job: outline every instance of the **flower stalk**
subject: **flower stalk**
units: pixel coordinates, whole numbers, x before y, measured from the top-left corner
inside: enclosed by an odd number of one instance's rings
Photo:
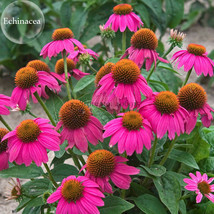
[[[43,163],[43,164],[46,169],[49,176],[49,178],[55,187],[56,188],[58,188],[59,187],[57,183],[56,182],[53,177],[50,169],[46,163]]]
[[[3,118],[4,117],[0,116],[0,120],[9,131],[12,131],[12,129]]]

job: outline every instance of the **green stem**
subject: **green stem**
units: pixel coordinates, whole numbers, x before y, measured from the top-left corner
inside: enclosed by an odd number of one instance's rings
[[[177,139],[177,134],[176,136],[170,144],[169,148],[168,149],[168,150],[163,158],[160,163],[160,165],[164,165],[164,164],[166,161],[173,148],[175,143]]]
[[[54,179],[50,170],[47,164],[45,163],[43,163],[48,173],[49,177],[49,178],[55,187],[58,188],[59,187],[55,180]]]
[[[74,99],[76,99],[76,95],[73,91],[72,81],[71,76],[68,81],[69,81],[69,82],[71,93]]]
[[[12,131],[12,129],[3,118],[4,117],[0,116],[0,120],[9,131]]]
[[[78,168],[80,170],[82,168],[76,155],[76,154],[73,153],[72,149],[69,148],[67,151],[69,152],[72,157],[75,164]]]
[[[192,196],[191,194],[185,194],[187,195],[183,195],[179,200],[183,200]]]
[[[122,52],[125,53],[126,49],[126,31],[122,32]]]
[[[151,155],[148,163],[148,167],[149,167],[153,164],[155,155],[155,151],[156,149],[158,138],[157,140],[157,135],[155,135],[155,138],[153,146],[151,151]]]
[[[81,162],[83,166],[87,163],[85,161],[84,158],[80,155],[78,155],[78,158]]]
[[[149,81],[151,76],[153,73],[155,69],[155,65],[154,62],[151,70],[146,80],[147,80],[147,84],[148,82]],[[162,57],[163,58],[164,58],[173,50],[174,46],[172,44]],[[159,59],[156,64],[156,68],[160,62]]]
[[[124,199],[125,199],[126,195],[126,191],[127,190],[123,189],[121,191],[121,198]]]
[[[92,152],[93,151],[89,148],[91,147],[88,147],[88,151],[90,155]]]
[[[48,109],[43,101],[37,92],[35,92],[34,95],[42,107],[46,113],[51,122],[55,127],[56,125],[56,124],[54,120],[48,110]]]
[[[35,118],[37,118],[36,114],[35,116],[31,111],[28,111],[28,115],[29,114]]]
[[[66,52],[67,51],[63,50],[63,55],[64,67],[65,79],[67,83],[66,84],[66,88],[68,96],[68,99],[71,100],[72,98],[71,99],[70,87],[68,79],[68,70],[67,65]]]
[[[95,69],[88,63],[89,68],[95,73],[97,73],[97,70]]]
[[[192,71],[192,67],[188,72],[184,81],[182,85],[182,87],[186,85],[186,83],[187,83]]]

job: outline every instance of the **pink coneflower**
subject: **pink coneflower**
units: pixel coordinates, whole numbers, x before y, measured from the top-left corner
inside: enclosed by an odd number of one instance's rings
[[[57,29],[53,32],[52,37],[53,41],[45,45],[42,49],[40,55],[41,57],[43,54],[43,58],[49,57],[50,60],[53,56],[55,57],[60,53],[64,51],[65,49],[66,53],[72,53],[74,50],[74,44],[80,49],[84,49],[83,45],[77,40],[73,38],[74,36],[72,31],[68,28],[60,28],[58,29]]]
[[[123,58],[129,55],[129,59],[134,61],[138,66],[140,69],[143,65],[145,61],[145,66],[147,71],[149,71],[153,62],[155,62],[154,63],[156,67],[156,63],[157,59],[165,63],[168,63],[168,61],[160,57],[159,56],[155,49],[157,48],[158,44],[158,40],[156,36],[152,30],[145,28],[138,30],[131,38],[131,47],[128,48],[125,53],[121,58]]]
[[[184,126],[189,116],[188,112],[181,106],[180,105],[177,97],[173,92],[167,91],[163,91],[159,93],[155,92],[152,97],[151,99],[147,99],[142,102],[139,109],[139,113],[150,122],[153,130],[157,136],[157,137],[161,139],[166,133],[168,130],[168,135],[169,139],[174,139],[176,133],[179,137],[179,135],[185,131],[185,126]]]
[[[6,108],[9,107],[10,107],[10,97],[6,96],[7,95],[0,94],[0,115],[9,115],[10,113],[10,111]]]
[[[105,138],[111,136],[112,136],[109,145],[111,147],[118,143],[118,150],[120,154],[124,153],[126,151],[127,155],[132,155],[135,150],[137,154],[138,154],[142,153],[143,147],[144,145],[149,151],[151,147],[151,140],[153,140],[153,136],[152,131],[150,124],[146,119],[141,116],[141,114],[135,111],[129,111],[129,112],[118,114],[123,117],[121,118],[113,119],[104,126],[105,132],[103,136]]]
[[[49,74],[59,80],[63,83],[66,83],[65,79],[64,79],[58,74],[54,72],[51,72],[49,66],[44,62],[40,60],[33,60],[29,62],[28,63],[26,66],[27,67],[31,67],[37,70],[38,72],[41,71],[49,73]]]
[[[173,62],[177,60],[176,64],[178,69],[184,66],[184,71],[190,71],[194,66],[195,71],[197,75],[201,75],[203,73],[206,77],[209,73],[209,76],[213,76],[213,72],[214,62],[208,57],[207,56],[206,48],[204,46],[196,44],[189,44],[187,48],[187,50],[181,50],[175,53],[171,59]]]
[[[23,67],[17,71],[15,78],[15,83],[17,87],[13,90],[11,97],[11,101],[12,105],[17,106],[22,110],[25,110],[27,103],[29,100],[30,95],[31,95],[33,102],[36,103],[37,99],[35,98],[34,93],[37,92],[40,96],[44,96],[44,98],[47,98],[47,93],[46,95],[45,88],[46,86],[50,89],[57,92],[58,93],[60,89],[60,87],[57,82],[56,79],[46,72],[42,71],[39,71],[39,72],[35,69],[31,67]]]
[[[136,32],[138,27],[139,29],[142,25],[143,27],[143,22],[141,20],[139,16],[132,12],[133,10],[132,6],[128,4],[120,4],[116,6],[113,9],[114,14],[111,15],[105,25],[104,28],[106,28],[110,25],[111,25],[113,30],[117,33],[118,29],[122,32],[124,32],[126,29],[128,27],[130,31],[135,32]]]
[[[16,182],[11,178],[12,183],[8,182],[12,187],[12,190],[11,188],[10,193],[7,193],[7,199],[5,200],[12,200],[16,199],[15,200],[19,198],[20,197],[22,193],[21,184],[19,178],[16,178]]]
[[[94,58],[94,60],[95,58],[96,60],[99,55],[97,53],[90,49],[88,49],[86,45],[83,45],[84,49],[80,49],[77,47],[74,48],[74,52],[73,52],[70,54],[69,54],[68,58],[73,60],[74,62],[78,62],[79,60],[79,56],[83,54],[87,54]]]
[[[11,162],[15,161],[19,165],[23,164],[23,163],[27,166],[29,166],[33,160],[37,166],[41,166],[42,163],[48,163],[48,158],[46,149],[54,151],[60,151],[59,143],[60,145],[60,141],[59,136],[61,135],[52,129],[55,127],[49,124],[49,120],[40,118],[35,118],[37,119],[31,120],[32,119],[25,120],[20,123],[15,130],[8,133],[2,140],[8,140],[8,144],[9,160]]]
[[[208,198],[208,199],[214,203],[214,195],[210,192],[214,192],[214,185],[210,185],[210,184],[214,179],[214,177],[209,179],[208,178],[207,174],[205,172],[202,176],[201,174],[198,170],[196,173],[196,177],[194,174],[190,173],[189,172],[189,176],[193,179],[186,178],[182,180],[186,183],[188,184],[184,187],[188,190],[191,191],[195,191],[195,192],[197,195],[196,199],[196,203],[200,203],[202,199],[203,195]]]
[[[5,169],[9,168],[8,159],[9,161],[9,154],[7,152],[7,143],[8,141],[6,140],[2,141],[2,140],[5,135],[9,133],[9,131],[8,130],[4,128],[0,128],[0,171]]]
[[[82,170],[86,168],[86,172],[85,176],[96,182],[99,185],[102,192],[113,193],[112,188],[112,187],[109,182],[110,178],[114,184],[121,189],[129,189],[131,181],[131,179],[130,175],[134,175],[139,173],[140,170],[134,167],[126,165],[126,164],[122,163],[128,161],[126,158],[118,156],[114,156],[110,151],[104,150],[96,150],[89,155],[86,165],[85,164],[81,170]]]
[[[68,74],[68,78],[70,78],[72,76],[76,79],[78,80],[87,75],[89,75],[89,73],[85,73],[76,68],[76,64],[72,59],[66,58],[67,64]],[[55,72],[59,75],[64,79],[65,79],[64,67],[64,63],[63,59],[61,59],[57,61],[55,67]]]
[[[113,111],[120,112],[121,105],[124,109],[130,108],[131,110],[139,105],[141,101],[141,92],[147,97],[152,96],[152,89],[148,85],[144,77],[140,74],[140,70],[138,66],[131,60],[127,59],[123,59],[118,62],[113,66],[111,70],[112,72],[104,76],[99,82],[100,88],[93,94],[92,103],[93,104],[99,107],[103,104]]]
[[[63,129],[61,133],[61,143],[63,143],[66,139],[68,142],[68,147],[66,148],[73,148],[73,146],[75,146],[82,152],[86,152],[88,149],[88,141],[94,145],[98,145],[99,141],[103,141],[102,134],[103,127],[99,120],[93,116],[91,114],[89,107],[85,105],[82,101],[72,99],[64,104],[63,105],[60,110],[59,114],[60,120],[57,125],[56,129],[58,130],[62,125]]]
[[[101,199],[105,197],[99,189],[99,186],[94,182],[90,180],[86,177],[84,176],[80,176],[76,178],[75,176],[70,176],[64,179],[63,180],[61,186],[57,188],[57,190],[47,199],[47,203],[53,203],[59,200],[56,211],[56,214],[98,214],[100,213],[97,207],[98,206],[104,206],[104,201]]]
[[[186,124],[186,132],[189,134],[193,130],[195,126],[197,121],[198,113],[200,113],[202,122],[205,127],[209,127],[211,124],[212,119],[213,121],[213,117],[210,111],[214,112],[214,111],[209,105],[207,102],[207,96],[206,92],[199,84],[195,83],[190,83],[181,88],[178,94],[178,98],[181,106],[185,108],[189,113],[189,118]]]

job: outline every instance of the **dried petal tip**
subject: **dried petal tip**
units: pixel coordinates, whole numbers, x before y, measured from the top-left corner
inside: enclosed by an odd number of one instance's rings
[[[186,36],[187,35],[182,32],[178,32],[178,30],[171,29],[170,31],[170,35],[169,42],[170,43],[175,46],[182,47],[182,43],[184,39]]]

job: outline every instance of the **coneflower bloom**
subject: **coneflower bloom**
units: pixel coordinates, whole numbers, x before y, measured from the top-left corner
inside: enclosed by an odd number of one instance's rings
[[[129,55],[129,59],[132,60],[141,68],[145,61],[145,67],[147,71],[149,71],[153,62],[154,62],[155,66],[156,64],[157,59],[165,63],[168,63],[168,61],[160,57],[159,56],[155,49],[157,48],[158,44],[158,40],[155,34],[152,30],[145,28],[138,30],[131,38],[131,47],[128,48],[125,53],[121,58],[123,58]]]
[[[83,45],[84,49],[80,49],[77,47],[74,48],[74,52],[73,52],[70,54],[69,54],[68,58],[73,60],[74,62],[78,62],[79,60],[79,56],[83,54],[87,54],[94,58],[94,60],[95,58],[96,60],[99,55],[97,53],[90,49],[88,49],[86,45]]]
[[[196,44],[189,44],[187,48],[187,50],[181,50],[175,53],[171,59],[171,60],[176,61],[175,66],[176,64],[178,69],[184,66],[184,71],[189,72],[187,71],[191,70],[193,67],[197,75],[201,75],[203,72],[204,76],[207,76],[209,73],[209,76],[213,76],[213,72],[214,62],[208,57],[207,56],[206,48],[204,46]]]
[[[7,95],[0,94],[0,115],[9,115],[10,113],[10,112],[7,107],[10,107],[10,97],[6,96]]]
[[[37,166],[41,166],[42,163],[48,163],[48,158],[46,149],[54,151],[60,151],[59,143],[60,145],[60,140],[59,138],[60,134],[54,130],[54,126],[49,124],[49,120],[40,118],[37,118],[33,120],[30,119],[22,121],[16,128],[16,129],[10,132],[4,136],[3,140],[8,140],[8,144],[9,161],[11,162],[15,161],[19,165],[23,164],[23,163],[27,166],[29,166],[33,160]]]
[[[50,89],[54,91],[59,92],[60,88],[56,79],[46,72],[40,71],[39,72],[35,69],[31,67],[24,67],[20,69],[16,73],[15,77],[15,81],[16,87],[13,91],[11,97],[11,104],[15,106],[19,105],[18,106],[21,110],[25,110],[27,103],[29,100],[30,95],[31,95],[33,102],[36,103],[37,99],[35,98],[34,93],[36,92],[41,96],[47,97],[45,92],[45,88],[46,86]]]
[[[200,203],[203,197],[204,196],[208,198],[208,199],[214,203],[214,194],[212,194],[212,192],[214,193],[214,184],[212,185],[209,184],[214,180],[214,177],[209,179],[208,178],[207,174],[205,172],[202,176],[201,174],[198,170],[195,175],[191,173],[189,173],[189,175],[191,178],[192,179],[186,178],[182,180],[186,183],[188,184],[184,188],[190,191],[194,191],[197,195],[196,199],[196,203]]]
[[[57,214],[98,214],[100,213],[97,207],[98,206],[104,206],[104,201],[101,199],[105,197],[101,191],[99,190],[99,186],[94,182],[88,179],[87,177],[83,176],[76,177],[74,176],[70,176],[64,179],[63,180],[61,186],[57,188],[57,190],[47,199],[47,203],[51,204],[57,201],[59,201],[57,206],[56,213]]]
[[[104,29],[108,28],[109,25],[111,25],[111,27],[116,33],[118,30],[118,29],[122,32],[124,32],[128,26],[128,29],[132,32],[136,32],[137,30],[138,27],[139,29],[142,25],[143,27],[143,22],[141,20],[139,16],[132,12],[133,10],[132,6],[129,4],[120,4],[116,6],[113,9],[114,14],[111,15],[105,25],[104,24]]]
[[[22,192],[20,180],[19,178],[16,178],[16,183],[11,177],[11,179],[13,183],[9,183],[11,182],[8,183],[12,186],[12,190],[11,188],[10,193],[7,194],[7,199],[5,200],[15,200],[19,198],[21,196]]]
[[[52,35],[52,39],[53,41],[47,44],[43,47],[41,51],[40,56],[43,56],[43,58],[49,57],[50,60],[53,56],[55,57],[60,53],[64,51],[65,49],[66,53],[72,53],[74,50],[74,45],[75,45],[80,49],[84,49],[83,45],[77,40],[73,38],[74,36],[73,32],[68,28],[59,28],[54,31]]]
[[[196,125],[198,113],[200,113],[202,122],[205,127],[209,127],[211,124],[212,119],[213,121],[213,117],[210,111],[214,112],[214,111],[207,102],[207,96],[206,92],[199,84],[195,83],[190,83],[181,88],[178,94],[178,98],[181,106],[185,108],[189,113],[189,118],[186,124],[186,131],[189,135]]]
[[[44,62],[40,60],[33,60],[29,62],[28,63],[26,66],[27,67],[32,67],[38,71],[38,72],[41,71],[46,72],[53,76],[57,79],[61,81],[62,83],[66,83],[65,79],[64,79],[58,74],[54,72],[51,72],[49,66]]]
[[[10,132],[8,130],[4,128],[0,128],[0,171],[5,169],[9,168],[8,159],[9,161],[9,155],[7,151],[7,143],[8,141],[6,140],[2,141],[3,137]]]
[[[103,77],[99,82],[100,88],[93,94],[92,103],[99,107],[103,104],[113,111],[119,112],[121,107],[125,109],[129,108],[132,110],[140,105],[141,99],[141,92],[147,97],[152,96],[152,89],[148,85],[144,77],[140,74],[140,70],[138,66],[131,60],[127,59],[124,59],[119,61],[112,67],[111,72]]]
[[[109,122],[104,126],[105,132],[103,136],[105,138],[111,136],[111,139],[109,145],[111,147],[118,143],[118,150],[120,154],[124,153],[126,151],[127,155],[132,155],[135,150],[137,154],[138,154],[142,153],[143,147],[144,145],[149,151],[151,147],[151,141],[154,138],[152,133],[152,129],[150,124],[147,119],[143,118],[140,113],[139,113],[135,111],[130,111],[128,112],[119,114],[120,118],[114,119]]]
[[[83,103],[84,102],[77,100],[73,99],[63,104],[63,105],[60,110],[59,113],[60,120],[57,125],[56,129],[58,130],[62,125],[63,128],[61,134],[61,143],[63,143],[66,139],[68,142],[68,147],[66,148],[73,148],[73,146],[75,146],[82,152],[86,152],[88,149],[88,141],[94,145],[98,145],[99,141],[103,141],[102,134],[103,127],[99,120],[93,116],[92,115],[90,110],[88,106]]]
[[[167,91],[163,91],[158,93],[157,92],[153,93],[153,95],[151,99],[145,99],[141,104],[139,108],[139,113],[150,122],[153,130],[157,136],[157,137],[161,139],[167,132],[168,130],[168,135],[169,139],[174,139],[176,133],[179,137],[180,134],[185,132],[185,123],[186,123],[189,116],[189,115],[186,109],[181,106],[180,105],[177,97],[173,92]]]
[[[109,182],[110,178],[114,184],[121,189],[129,189],[131,181],[131,179],[130,175],[134,175],[139,174],[140,170],[136,168],[123,163],[129,160],[125,158],[118,156],[114,156],[110,151],[104,150],[96,150],[89,155],[87,162],[81,170],[85,169],[86,167],[86,172],[85,176],[88,177],[99,185],[102,192],[113,193],[112,188],[112,187]]]
[[[66,58],[68,71],[68,78],[72,76],[76,79],[78,80],[87,75],[89,75],[89,73],[85,73],[76,68],[76,64],[72,59]],[[59,76],[60,74],[61,78],[65,79],[64,66],[64,61],[65,60],[61,59],[57,61],[55,67],[55,71]]]

